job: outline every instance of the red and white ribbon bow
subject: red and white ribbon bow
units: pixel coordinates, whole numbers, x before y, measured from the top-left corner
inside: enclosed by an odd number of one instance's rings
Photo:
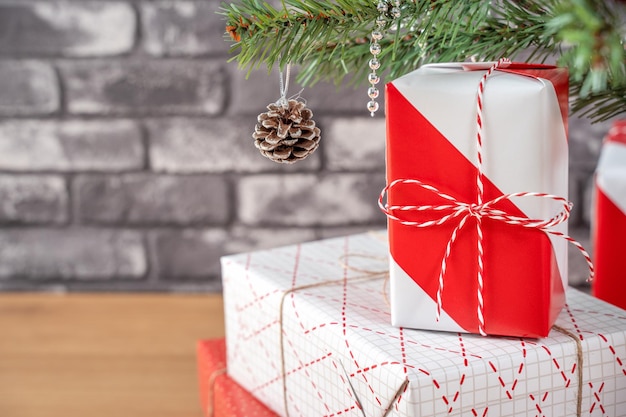
[[[476,217],[477,237],[477,313],[479,333],[485,337],[485,328],[483,290],[484,285],[483,244],[482,218],[487,218],[522,227],[540,230],[546,233],[560,237],[568,241],[578,248],[584,257],[588,265],[590,273],[589,280],[593,278],[594,268],[590,257],[581,244],[566,234],[550,229],[552,227],[566,221],[570,214],[572,203],[562,197],[544,193],[530,192],[521,192],[502,195],[492,200],[484,202],[482,155],[482,106],[484,86],[488,77],[499,67],[510,63],[509,59],[501,59],[486,72],[479,83],[477,101],[477,116],[476,120],[477,132],[476,138],[477,148],[477,174],[476,178],[477,194],[477,203],[467,203],[442,192],[437,188],[416,179],[396,179],[386,186],[380,194],[378,204],[387,217],[404,225],[421,228],[437,226],[460,218],[458,224],[453,231],[448,241],[442,261],[438,279],[437,302],[437,312],[436,317],[438,322],[441,314],[442,298],[447,262],[453,245],[459,232],[463,228],[470,217]],[[517,197],[532,197],[552,199],[562,205],[562,210],[550,219],[533,219],[512,215],[502,210],[492,207],[502,200],[509,200]],[[433,205],[390,205],[384,202],[385,196],[391,189],[401,184],[419,187],[436,195],[449,202],[449,204]],[[407,212],[425,212],[444,213],[440,217],[424,221],[414,221],[408,220],[401,215]]]

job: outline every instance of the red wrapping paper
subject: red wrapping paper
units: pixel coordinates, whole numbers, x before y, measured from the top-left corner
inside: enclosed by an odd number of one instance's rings
[[[418,179],[468,204],[476,201],[476,161],[472,159],[475,146],[475,97],[479,79],[484,70],[470,71],[453,67],[433,66],[406,76],[387,85],[387,183],[400,179]],[[567,70],[545,66],[515,65],[504,71],[498,71],[486,84],[483,116],[486,132],[484,140],[485,160],[484,196],[486,202],[507,193],[522,192],[542,192],[567,197]],[[545,337],[564,305],[567,274],[566,246],[541,231],[511,225],[483,217],[484,277],[484,313],[486,334],[531,337]],[[470,218],[455,242],[448,258],[442,307],[446,317],[437,323],[432,308],[423,306],[435,304],[439,273],[446,246],[458,221],[427,228],[416,228],[391,220],[388,225],[390,242],[392,323],[397,326],[417,328],[478,333],[477,235],[475,218]],[[432,193],[410,187],[399,186],[389,192],[387,198],[390,205],[440,205],[448,203]],[[505,200],[494,206],[512,215],[535,218],[550,218],[553,214],[549,202],[522,202]],[[436,217],[437,212],[405,213],[409,220],[420,221]],[[446,137],[446,125],[462,125],[460,137]],[[408,295],[406,280],[412,280],[420,296]],[[513,189],[502,189],[500,183],[514,183]],[[498,124],[506,128],[492,128]]]
[[[201,340],[197,345],[197,355],[199,379],[200,395],[203,412],[206,417],[278,417],[270,410],[234,381],[225,373],[226,363],[226,352],[225,339]]]
[[[626,235],[626,119],[614,123],[605,140],[595,177],[596,184],[593,229],[594,261],[596,268],[596,275],[593,282],[593,294],[597,297],[620,307],[626,310],[626,259],[624,255],[624,245],[623,240]]]

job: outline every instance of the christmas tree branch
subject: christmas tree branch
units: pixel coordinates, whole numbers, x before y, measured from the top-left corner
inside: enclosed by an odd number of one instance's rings
[[[570,68],[572,89],[572,110],[598,121],[625,112],[624,89],[626,82],[626,53],[624,49],[624,4],[603,0],[504,0],[489,2],[478,0],[404,0],[402,4],[402,16],[397,19],[385,15],[385,38],[379,42],[383,48],[379,58],[382,64],[380,71],[392,79],[410,71],[425,63],[476,60],[495,60],[504,56],[514,59],[523,52],[526,60],[538,61],[558,57],[559,64]],[[278,63],[282,67],[288,62],[300,65],[299,82],[313,84],[320,80],[332,80],[341,84],[348,75],[351,83],[358,84],[364,82],[369,71],[369,36],[380,13],[372,0],[282,0],[282,7],[276,8],[259,0],[241,0],[237,3],[223,4],[221,12],[226,18],[227,37],[235,42],[230,50],[241,67],[250,71],[264,65],[270,69]]]

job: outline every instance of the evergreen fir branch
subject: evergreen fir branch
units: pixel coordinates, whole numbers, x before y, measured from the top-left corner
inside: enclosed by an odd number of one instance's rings
[[[590,94],[584,97],[577,94],[580,87],[574,84],[571,89],[571,94],[574,98],[570,105],[570,109],[573,114],[577,114],[583,117],[587,117],[596,122],[604,121],[618,116],[624,113],[626,108],[626,86],[616,87],[612,89]]]
[[[523,53],[525,60],[539,62],[557,57],[559,65],[570,67],[572,91],[572,110],[598,120],[625,112],[624,89],[626,82],[626,53],[624,49],[624,6],[613,1],[599,0],[503,0],[491,2],[480,0],[404,0],[402,4],[402,17],[396,20],[387,15],[386,36],[380,43],[382,47],[380,72],[393,79],[426,63],[474,60],[496,60],[504,56],[514,59]],[[282,8],[277,9],[259,0],[240,0],[239,3],[223,4],[221,12],[225,17],[228,36],[235,41],[231,51],[241,67],[249,71],[265,64],[269,70],[277,64],[284,66],[288,61],[301,66],[298,78],[301,83],[311,85],[321,80],[332,80],[341,85],[348,76],[350,84],[364,84],[369,70],[369,37],[379,13],[373,0],[282,0]]]
[[[226,18],[227,33],[236,42],[231,49],[241,68],[252,70],[264,63],[269,69],[282,59],[280,64],[284,65],[288,60],[296,65],[318,58],[328,44],[344,44],[355,38],[367,38],[372,24],[378,13],[371,2],[362,0],[333,2],[308,0],[285,0],[283,9],[275,9],[269,4],[255,0],[247,0],[237,4],[223,4],[221,12]]]
[[[626,56],[623,42],[626,35],[624,28],[624,14],[620,14],[618,8],[609,6],[611,2],[575,0],[564,0],[557,5],[557,16],[548,22],[548,31],[554,35],[557,41],[561,41],[568,47],[559,59],[559,64],[566,66],[570,69],[571,78],[579,88],[577,92],[581,97],[603,92],[608,89],[626,85]]]

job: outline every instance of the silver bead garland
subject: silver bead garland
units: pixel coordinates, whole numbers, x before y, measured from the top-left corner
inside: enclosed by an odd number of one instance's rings
[[[374,56],[369,60],[368,65],[372,72],[368,74],[368,81],[370,85],[367,92],[370,100],[367,104],[367,108],[373,118],[380,105],[376,100],[379,95],[379,91],[376,86],[380,81],[380,77],[377,72],[381,65],[378,56],[381,52],[381,46],[379,42],[383,37],[388,14],[394,19],[398,19],[401,15],[400,4],[400,0],[393,0],[393,6],[389,8],[391,1],[387,0],[379,0],[377,7],[379,14],[375,22],[375,27],[371,33],[370,53]]]

